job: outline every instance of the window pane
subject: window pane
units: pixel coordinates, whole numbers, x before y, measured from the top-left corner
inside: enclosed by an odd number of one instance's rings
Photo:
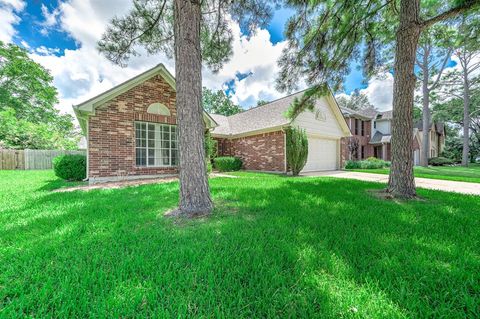
[[[171,151],[172,157],[171,165],[175,166],[178,165],[178,152],[177,150],[173,150]]]
[[[136,165],[139,166],[146,166],[146,150],[144,149],[137,148],[136,151]]]
[[[163,133],[162,139],[166,141],[169,141],[170,139],[170,132],[168,131],[168,127],[167,130],[164,130]]]

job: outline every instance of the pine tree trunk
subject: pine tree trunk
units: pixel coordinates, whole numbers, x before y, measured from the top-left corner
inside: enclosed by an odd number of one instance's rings
[[[422,143],[421,166],[428,167],[428,164],[430,140],[429,134],[430,130],[430,124],[429,93],[428,82],[429,78],[428,61],[428,56],[424,51],[424,66],[427,66],[423,69],[422,90],[422,102],[423,106],[422,113],[422,131],[422,136],[423,134]]]
[[[206,169],[204,140],[205,128],[201,98],[202,87],[200,34],[201,14],[200,0],[174,0],[175,61],[176,77],[176,99],[180,157],[180,190],[179,213],[189,217],[202,215],[210,213],[213,207],[210,194]]]
[[[463,80],[464,82],[463,88],[463,93],[464,97],[463,100],[464,108],[463,131],[463,140],[462,161],[462,166],[468,166],[469,162],[469,149],[470,115],[469,116],[470,110],[470,92],[468,75],[467,70],[464,70]]]
[[[400,24],[396,36],[396,43],[394,69],[394,85],[393,108],[392,133],[391,143],[392,145],[392,165],[389,178],[388,190],[394,197],[409,198],[416,196],[415,184],[413,173],[413,108],[416,77],[414,73],[414,69],[417,47],[421,31],[419,15],[420,5],[420,0],[402,0],[400,4]]]

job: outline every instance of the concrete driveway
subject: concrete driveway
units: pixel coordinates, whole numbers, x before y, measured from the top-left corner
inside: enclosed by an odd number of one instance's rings
[[[421,188],[466,194],[480,195],[480,183],[475,183],[463,182],[422,178],[415,178],[416,186]],[[325,176],[339,178],[352,179],[364,181],[384,183],[388,183],[388,175],[346,171],[324,171],[320,172],[311,172],[300,174],[304,176]]]

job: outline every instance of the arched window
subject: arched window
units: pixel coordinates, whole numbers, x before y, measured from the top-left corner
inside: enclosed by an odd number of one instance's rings
[[[160,115],[169,116],[170,116],[170,112],[168,108],[164,105],[160,103],[154,103],[150,105],[147,110],[147,113]]]

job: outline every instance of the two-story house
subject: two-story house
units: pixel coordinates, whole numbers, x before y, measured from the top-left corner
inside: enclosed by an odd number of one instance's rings
[[[370,157],[374,157],[390,161],[391,159],[391,124],[393,116],[393,111],[380,112],[373,109],[354,110],[346,108],[341,108],[347,123],[352,133],[352,137],[343,138],[341,142],[341,152],[343,161],[350,160],[362,160]],[[438,156],[443,151],[445,144],[445,131],[443,123],[432,123],[430,130],[430,143],[429,158]],[[414,164],[419,166],[422,143],[422,123],[421,121],[414,124],[412,157],[414,158]]]

